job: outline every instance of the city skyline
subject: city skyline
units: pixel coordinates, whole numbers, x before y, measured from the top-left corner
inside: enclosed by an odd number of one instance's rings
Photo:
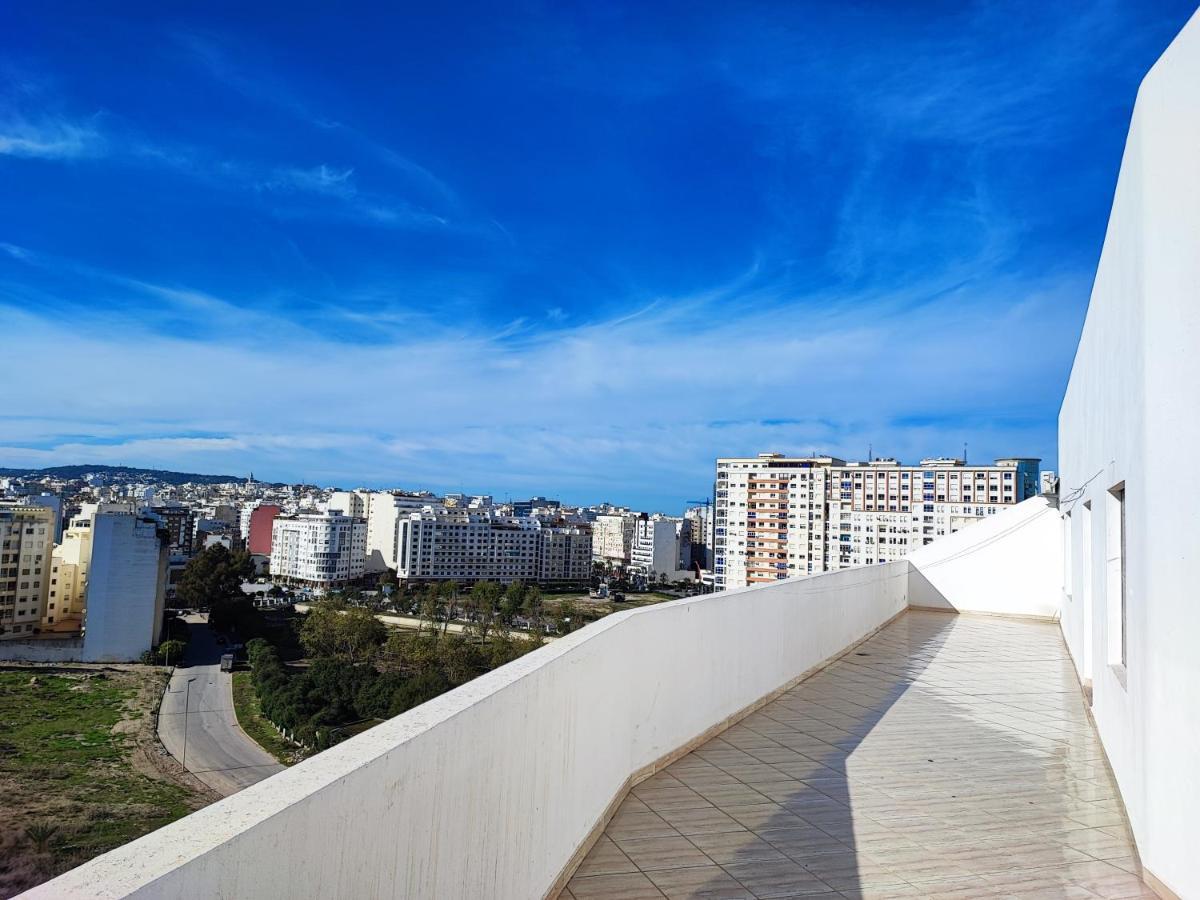
[[[1185,4],[1112,3],[1087,10],[820,8],[526,10],[497,19],[431,13],[287,18],[263,7],[213,19],[149,7],[73,16],[68,24],[43,9],[13,12],[0,77],[0,320],[7,343],[48,364],[0,409],[0,466],[115,463],[215,472],[253,470],[272,480],[550,494],[667,509],[707,493],[713,458],[769,451],[903,458],[958,454],[965,440],[972,459],[1035,455],[1056,469],[1054,422],[1092,279],[1138,79],[1190,12]]]

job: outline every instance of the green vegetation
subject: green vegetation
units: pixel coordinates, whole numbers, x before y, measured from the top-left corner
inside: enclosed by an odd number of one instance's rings
[[[162,673],[142,670],[57,670],[53,673],[26,669],[0,672],[0,820],[0,897],[16,893],[185,815],[205,802],[186,788],[172,782],[154,767],[153,712],[165,683]]]
[[[180,604],[187,608],[210,608],[210,623],[216,618],[215,626],[227,631],[228,624],[224,619],[232,613],[232,607],[244,598],[240,585],[253,574],[253,563],[248,553],[241,551],[230,551],[221,544],[208,548],[194,556],[187,564],[176,588],[176,595]]]
[[[233,700],[238,724],[246,734],[284,765],[291,765],[303,759],[305,754],[302,749],[282,738],[262,713],[259,701],[253,685],[251,673],[247,671],[239,671],[232,674],[232,686]]]
[[[468,634],[447,633],[431,618],[429,627],[416,632],[390,633],[368,609],[348,607],[338,601],[323,601],[310,610],[300,630],[300,641],[308,653],[310,664],[303,668],[286,667],[276,647],[266,639],[255,639],[246,644],[252,679],[262,714],[308,747],[321,750],[376,722],[403,712],[542,645],[541,631],[527,637],[513,636],[504,625],[509,614],[504,609],[516,609],[528,594],[514,592],[506,599],[496,584],[475,589],[465,598],[433,588],[426,597],[432,607],[460,602],[476,617]]]

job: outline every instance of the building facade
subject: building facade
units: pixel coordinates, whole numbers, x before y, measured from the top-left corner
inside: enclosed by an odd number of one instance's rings
[[[718,590],[899,559],[911,551],[1039,493],[1038,459],[1001,458],[992,466],[968,466],[961,460],[945,458],[923,460],[920,466],[904,466],[891,458],[854,463],[831,457],[790,457],[769,453],[750,458],[718,458],[713,548],[714,580]]]
[[[321,513],[314,512],[278,517],[273,521],[270,577],[290,584],[312,588],[319,591],[342,586],[363,576],[367,525],[359,518],[330,511]]]
[[[156,518],[122,512],[99,512],[91,519],[91,551],[85,591],[84,640],[89,659],[97,661],[128,661],[138,659],[142,653],[158,643],[162,626],[168,570],[168,541]]]
[[[617,566],[628,566],[631,561],[633,539],[638,519],[637,515],[630,513],[609,513],[597,515],[592,525],[593,533],[593,559]]]
[[[487,510],[453,509],[429,507],[400,519],[397,577],[406,581],[523,581],[545,583],[586,583],[590,576],[592,537],[588,529],[581,527],[552,527],[534,518],[496,516]]]
[[[653,515],[636,520],[631,551],[630,571],[650,576],[666,576],[670,581],[688,577],[691,566],[692,520]]]
[[[274,521],[282,511],[279,506],[271,504],[260,504],[251,511],[248,517],[246,532],[247,550],[253,555],[270,556],[272,549],[272,530]]]
[[[56,523],[54,510],[48,507],[20,504],[0,504],[0,639],[25,638],[39,632],[46,607],[51,578],[51,561]]]

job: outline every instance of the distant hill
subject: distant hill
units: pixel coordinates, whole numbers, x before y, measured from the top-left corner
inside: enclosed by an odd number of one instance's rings
[[[246,476],[213,475],[121,466],[101,465],[71,465],[34,469],[0,468],[0,476],[26,478],[50,477],[70,480],[83,478],[88,475],[102,475],[107,480],[121,482],[156,482],[177,485],[190,483],[211,485],[244,481]]]

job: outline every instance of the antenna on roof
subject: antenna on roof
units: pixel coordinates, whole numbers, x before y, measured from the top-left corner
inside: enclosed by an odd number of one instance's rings
[[[963,462],[965,466],[968,460],[967,452],[968,446],[967,442],[964,442],[963,457]]]

